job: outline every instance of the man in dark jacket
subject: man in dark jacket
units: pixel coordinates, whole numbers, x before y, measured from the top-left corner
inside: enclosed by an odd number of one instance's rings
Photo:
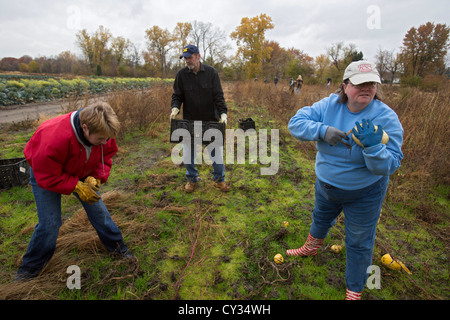
[[[173,87],[174,91],[172,96],[171,105],[172,110],[170,118],[175,118],[183,104],[183,119],[201,121],[220,121],[226,124],[227,118],[227,108],[219,76],[215,69],[200,62],[201,57],[198,48],[193,45],[189,45],[183,48],[183,52],[179,59],[185,58],[186,67],[180,70],[176,76]],[[185,187],[185,192],[191,192],[195,190],[196,183],[198,179],[198,171],[195,166],[195,146],[192,142],[190,146],[183,144],[183,159],[187,171],[186,174],[188,182]],[[213,149],[211,152],[211,159],[219,159],[222,161],[213,161],[213,178],[216,187],[222,191],[229,191],[229,187],[225,184],[225,167],[223,161],[223,146],[219,150]],[[221,153],[216,155],[217,152]]]

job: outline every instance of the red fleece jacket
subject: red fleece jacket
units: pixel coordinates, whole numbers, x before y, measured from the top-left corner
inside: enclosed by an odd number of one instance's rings
[[[104,145],[93,146],[88,161],[85,147],[79,142],[71,124],[71,112],[49,120],[40,125],[25,147],[24,154],[33,171],[34,175],[39,186],[44,189],[63,194],[68,195],[72,193],[78,181],[90,176],[100,179],[102,183],[106,182],[109,176],[112,163],[112,158],[116,153],[118,149],[115,139],[111,139]]]

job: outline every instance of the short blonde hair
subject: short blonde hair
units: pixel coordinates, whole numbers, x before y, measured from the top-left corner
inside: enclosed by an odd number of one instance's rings
[[[119,131],[120,127],[120,123],[115,112],[109,104],[105,102],[98,102],[93,105],[87,107],[80,111],[80,115],[79,115],[81,124],[86,124],[90,134],[100,134],[110,138],[115,138]]]

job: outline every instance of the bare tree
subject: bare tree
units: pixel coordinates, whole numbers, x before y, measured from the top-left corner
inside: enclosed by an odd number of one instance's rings
[[[382,50],[380,46],[375,57],[376,59],[376,66],[379,72],[382,81],[387,79],[388,75],[388,66],[389,56],[393,54],[387,50]]]
[[[380,47],[376,56],[376,65],[382,79],[382,80],[389,81],[390,85],[394,82],[396,74],[400,72],[401,63],[399,54],[395,54],[393,49],[392,51],[386,50],[382,50]]]
[[[341,71],[342,67],[341,66],[341,62],[343,58],[343,54],[344,50],[343,49],[344,45],[342,41],[338,43],[334,43],[331,47],[327,48],[327,54],[330,58],[332,63],[338,71]]]
[[[207,23],[195,21],[192,24],[192,30],[190,36],[194,44],[201,50],[201,54],[203,61],[208,61],[209,64],[214,65],[218,58],[220,60],[225,60],[226,52],[230,47],[228,44],[223,44],[226,40],[226,35],[224,31],[217,27],[213,27],[212,23]]]

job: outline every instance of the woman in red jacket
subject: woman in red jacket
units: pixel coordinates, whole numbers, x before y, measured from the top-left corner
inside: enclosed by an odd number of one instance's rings
[[[107,103],[100,103],[80,110],[53,118],[40,125],[24,149],[24,154],[31,167],[30,174],[30,182],[35,199],[39,221],[35,228],[26,253],[17,273],[16,280],[22,280],[36,277],[55,252],[56,242],[61,224],[61,194],[68,195],[73,193],[80,201],[84,208],[91,223],[97,232],[101,241],[110,253],[118,252],[126,257],[133,257],[124,242],[120,231],[112,219],[98,192],[101,184],[107,181],[112,164],[112,158],[118,150],[116,142],[114,138],[119,130],[120,124],[115,113]]]

